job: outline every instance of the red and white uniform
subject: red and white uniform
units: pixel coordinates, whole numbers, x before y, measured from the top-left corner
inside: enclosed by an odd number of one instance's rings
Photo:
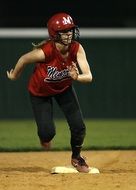
[[[75,41],[72,42],[69,49],[69,54],[67,58],[65,59],[61,56],[60,52],[56,49],[54,42],[49,40],[41,47],[45,55],[45,62],[41,62],[36,64],[35,68],[30,78],[28,85],[28,89],[30,93],[36,96],[49,96],[61,93],[67,89],[72,83],[72,78],[68,76],[68,71],[67,66],[70,66],[72,63],[72,61],[76,63],[77,61],[77,52],[79,47],[79,43]]]

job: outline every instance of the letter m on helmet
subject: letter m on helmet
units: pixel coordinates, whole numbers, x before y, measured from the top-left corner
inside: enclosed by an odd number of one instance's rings
[[[69,16],[65,17],[63,17],[63,24],[67,25],[68,24],[72,24],[73,22],[72,18]]]

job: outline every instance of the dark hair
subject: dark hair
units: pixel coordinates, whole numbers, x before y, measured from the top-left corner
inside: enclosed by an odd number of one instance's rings
[[[38,43],[37,44],[32,42],[33,49],[37,49],[42,47],[43,44],[45,44],[46,40],[44,40]]]

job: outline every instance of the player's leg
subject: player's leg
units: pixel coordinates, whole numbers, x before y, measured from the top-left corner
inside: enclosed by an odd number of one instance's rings
[[[41,144],[46,150],[50,148],[50,145],[51,141],[55,135],[55,126],[53,120],[53,107],[52,98],[50,97],[37,97],[30,94],[30,98],[34,115],[37,126],[37,131],[40,141]]]
[[[72,156],[72,163],[74,166],[76,166],[78,165],[79,167],[77,169],[81,172],[88,172],[88,166],[85,162],[85,160],[81,157],[80,152],[81,154],[82,145],[84,141],[86,131],[86,127],[84,123],[82,114],[77,97],[75,92],[73,88],[71,87],[63,93],[56,96],[55,95],[56,100],[63,111],[66,117],[70,128],[71,134],[71,140]],[[76,164],[75,165],[73,164],[73,160]],[[77,163],[78,163],[81,165],[79,166],[79,165]]]

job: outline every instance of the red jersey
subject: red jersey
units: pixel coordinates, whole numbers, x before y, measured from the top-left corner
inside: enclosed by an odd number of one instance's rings
[[[37,63],[31,76],[28,85],[28,89],[30,93],[36,96],[49,96],[61,93],[67,89],[72,83],[72,78],[69,76],[67,66],[70,66],[72,63],[72,61],[76,63],[77,61],[77,52],[79,47],[79,43],[75,41],[72,42],[69,49],[69,54],[67,58],[65,59],[61,56],[60,52],[57,49],[54,43],[55,42],[48,40],[41,48],[45,55],[45,62],[43,62]]]

